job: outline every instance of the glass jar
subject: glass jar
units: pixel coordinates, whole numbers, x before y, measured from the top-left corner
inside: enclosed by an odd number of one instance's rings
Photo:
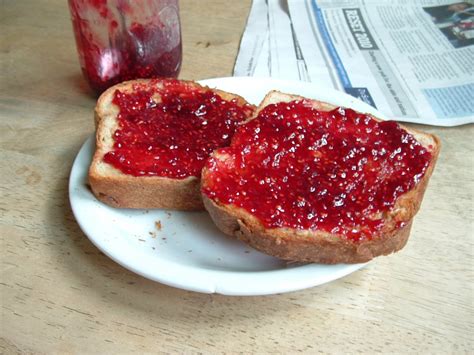
[[[82,71],[91,88],[98,93],[121,81],[139,78],[166,77],[177,77],[180,70],[182,58],[182,48],[178,4],[178,0],[69,0],[69,5],[80,63]]]

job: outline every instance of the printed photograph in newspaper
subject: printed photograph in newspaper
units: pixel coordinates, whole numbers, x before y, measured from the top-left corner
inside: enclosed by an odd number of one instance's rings
[[[423,8],[431,17],[433,21],[439,29],[446,37],[455,48],[465,47],[474,44],[474,6],[466,2],[454,3],[456,4]]]

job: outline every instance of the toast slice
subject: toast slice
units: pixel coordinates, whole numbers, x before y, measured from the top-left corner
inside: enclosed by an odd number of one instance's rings
[[[89,171],[89,182],[93,193],[101,201],[114,207],[151,209],[156,208],[183,210],[199,210],[203,208],[200,190],[200,178],[201,170],[209,154],[216,148],[228,145],[238,124],[254,114],[255,107],[249,104],[240,96],[202,86],[194,82],[169,79],[143,79],[125,82],[114,86],[105,91],[98,100],[95,110],[96,136],[96,149]]]
[[[440,150],[440,142],[437,137],[348,109],[339,108],[327,103],[273,91],[266,96],[258,108],[255,117],[239,127],[229,147],[214,151],[202,172],[202,192],[204,204],[216,224],[224,233],[236,237],[259,251],[289,261],[322,263],[329,264],[366,262],[377,256],[390,254],[403,248],[407,241],[414,216],[418,210]]]

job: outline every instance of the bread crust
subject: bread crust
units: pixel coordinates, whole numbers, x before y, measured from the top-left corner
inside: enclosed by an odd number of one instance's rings
[[[119,90],[128,92],[132,91],[135,84],[149,85],[152,81],[155,85],[159,85],[160,81],[151,79],[139,79],[118,84],[106,90],[99,98],[95,110],[96,140],[96,148],[88,175],[92,192],[99,200],[113,207],[123,208],[152,209],[156,208],[182,210],[203,210],[204,208],[200,192],[200,176],[193,176],[182,179],[176,179],[163,177],[145,176],[138,177],[125,174],[103,161],[103,157],[113,146],[113,133],[118,126],[116,117],[120,110],[112,102],[115,91]],[[208,88],[191,81],[180,81],[190,87],[214,91],[226,100],[235,99],[240,106],[248,103],[240,96],[223,91]]]
[[[402,127],[418,139],[426,143],[432,155],[432,159],[423,177],[415,187],[398,198],[393,208],[383,215],[384,229],[370,239],[359,241],[349,240],[341,235],[337,235],[322,231],[299,230],[288,228],[277,228],[271,229],[265,228],[257,218],[245,210],[234,205],[226,205],[210,199],[206,194],[202,193],[205,207],[220,230],[227,234],[235,237],[262,252],[289,261],[308,262],[328,264],[347,263],[363,263],[381,255],[387,255],[400,250],[406,245],[410,232],[414,217],[421,205],[422,199],[435,166],[439,153],[441,144],[438,137],[408,128]],[[335,106],[315,100],[311,100],[319,110],[332,110]],[[256,117],[261,109],[272,101],[269,93],[257,110]],[[211,173],[205,167],[202,172],[202,186],[206,184],[206,175]],[[296,99],[305,99],[301,97],[277,93],[290,101]]]
[[[202,210],[204,207],[199,193],[200,185],[200,180],[196,177],[190,177],[181,180],[158,177],[136,177],[123,174],[115,176],[105,176],[98,174],[96,170],[92,169],[89,173],[89,181],[94,195],[101,201],[113,207],[122,208],[147,209],[161,208],[165,209],[188,210]]]
[[[318,232],[302,231],[285,228],[267,229],[254,217],[247,212],[234,206],[229,206],[218,204],[203,194],[204,204],[211,217],[220,230],[229,235],[235,237],[250,246],[264,253],[284,260],[327,264],[350,263],[361,263],[366,262],[377,256],[390,254],[403,248],[407,242],[412,224],[412,219],[403,227],[369,240],[354,242],[343,237],[319,231]]]

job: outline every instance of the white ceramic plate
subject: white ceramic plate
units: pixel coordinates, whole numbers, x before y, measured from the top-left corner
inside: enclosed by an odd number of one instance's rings
[[[240,242],[221,233],[215,226],[206,212],[183,212],[159,210],[136,210],[111,208],[96,199],[87,186],[87,172],[94,150],[94,140],[91,136],[84,144],[76,157],[70,177],[69,192],[73,212],[81,228],[91,241],[108,256],[126,268],[147,278],[175,287],[205,293],[216,293],[228,295],[262,295],[280,293],[298,290],[326,283],[349,274],[361,268],[366,264],[347,265],[289,264],[258,252]],[[267,92],[273,89],[317,99],[382,116],[379,112],[366,104],[343,93],[307,83],[268,79],[231,77],[204,80],[200,83],[239,94],[252,103],[258,104]],[[157,229],[157,222],[162,225]]]

